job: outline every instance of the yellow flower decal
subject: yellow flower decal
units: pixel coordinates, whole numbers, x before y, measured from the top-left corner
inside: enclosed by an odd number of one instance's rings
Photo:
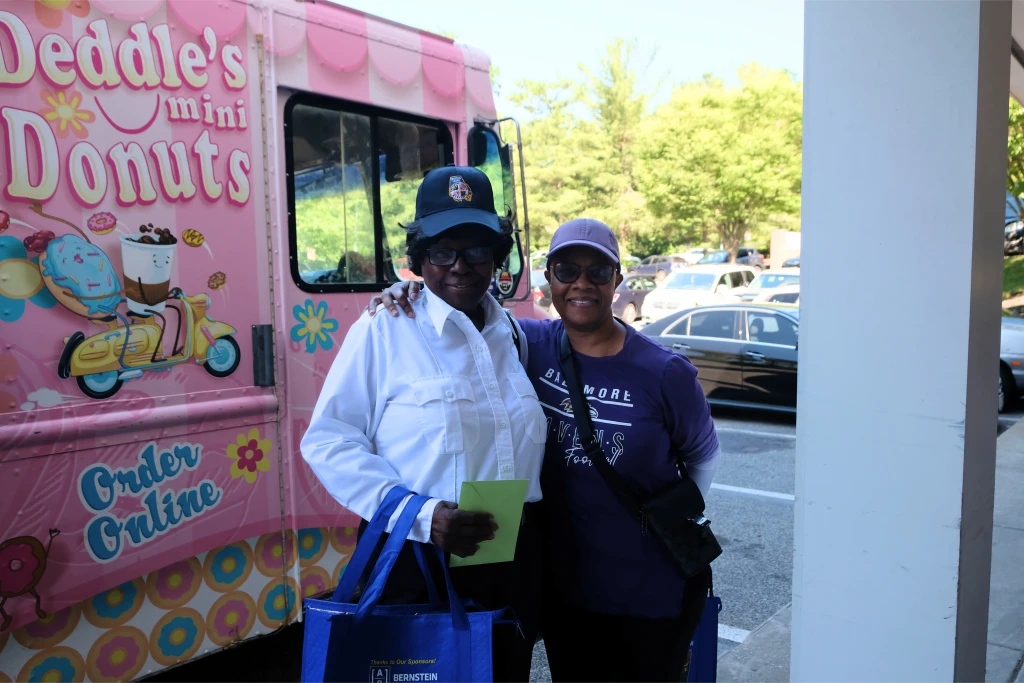
[[[320,301],[314,306],[312,299],[306,299],[304,305],[295,305],[293,309],[293,315],[299,323],[291,328],[290,335],[293,342],[300,343],[305,339],[307,353],[315,353],[318,344],[325,350],[330,350],[333,345],[333,340],[330,334],[338,329],[338,320],[327,317],[328,307],[326,301]]]
[[[258,428],[253,428],[246,434],[239,434],[234,443],[229,444],[226,450],[226,456],[233,460],[230,469],[231,478],[244,478],[247,483],[251,484],[255,483],[259,472],[266,472],[270,470],[270,451],[273,445],[269,439],[261,439]]]
[[[59,137],[66,139],[69,127],[80,140],[88,137],[88,131],[84,124],[95,121],[95,114],[91,111],[80,108],[84,97],[74,89],[66,91],[59,90],[55,93],[48,90],[43,90],[40,97],[46,105],[38,111],[49,123],[58,122],[56,132]]]

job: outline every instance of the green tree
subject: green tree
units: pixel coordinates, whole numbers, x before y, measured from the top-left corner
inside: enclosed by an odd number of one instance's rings
[[[586,144],[587,134],[578,130],[586,125],[571,111],[578,96],[579,86],[568,79],[558,79],[548,82],[523,80],[516,83],[516,91],[509,99],[528,114],[522,128],[526,187],[528,195],[532,240],[535,245],[547,245],[554,230],[563,222],[581,214],[587,205],[586,185],[593,174],[589,160],[579,147]],[[503,131],[503,138],[511,139],[510,130],[507,126]]]
[[[665,221],[656,221],[647,209],[644,195],[638,191],[635,171],[637,138],[646,109],[646,97],[638,91],[635,61],[636,43],[616,39],[607,45],[598,69],[592,72],[581,65],[579,80],[560,78],[549,82],[519,81],[510,99],[527,113],[523,129],[524,157],[533,243],[539,246],[547,243],[557,226],[573,217],[588,216],[604,221],[615,230],[628,250],[645,249],[669,245]],[[510,131],[502,131],[507,139]]]
[[[1009,101],[1008,159],[1007,189],[1012,198],[1013,203],[1011,206],[1019,220],[1024,219],[1024,164],[1024,108],[1011,97]],[[1008,197],[1007,202],[1011,201]]]
[[[748,64],[739,69],[740,88],[727,88],[723,82],[706,75],[703,80],[676,88],[670,100],[647,119],[638,147],[638,178],[648,206],[656,218],[712,231],[734,258],[748,231],[762,223],[799,214],[801,178],[802,88],[789,72],[768,70],[757,64]]]

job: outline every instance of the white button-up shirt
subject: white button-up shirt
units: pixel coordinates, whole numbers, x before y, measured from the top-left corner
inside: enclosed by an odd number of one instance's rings
[[[412,304],[417,318],[363,315],[350,329],[328,375],[301,445],[302,455],[328,491],[347,509],[369,520],[393,486],[398,485],[433,498],[420,512],[409,538],[428,543],[433,512],[439,500],[457,502],[462,481],[528,479],[527,502],[541,500],[539,480],[546,433],[546,418],[514,345],[511,324],[500,305],[489,293],[484,299],[485,325],[479,332],[469,318],[427,290]],[[404,507],[404,501],[388,526],[389,532]],[[527,342],[520,330],[520,345],[525,348]]]

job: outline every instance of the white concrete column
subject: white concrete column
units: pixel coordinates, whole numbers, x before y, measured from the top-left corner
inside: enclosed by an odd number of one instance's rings
[[[1003,0],[877,1],[807,1],[806,5],[802,273],[792,658],[792,680],[980,680],[984,679],[991,547],[1002,252],[1002,217],[1005,181],[1010,3]]]

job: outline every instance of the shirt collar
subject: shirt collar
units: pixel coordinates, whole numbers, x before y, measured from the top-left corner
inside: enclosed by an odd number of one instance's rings
[[[424,305],[426,313],[437,334],[441,336],[445,323],[454,314],[465,315],[457,311],[440,297],[425,287],[422,291],[425,301]],[[500,305],[491,294],[487,293],[482,301],[485,311],[485,328],[496,321],[500,323],[504,316]]]

